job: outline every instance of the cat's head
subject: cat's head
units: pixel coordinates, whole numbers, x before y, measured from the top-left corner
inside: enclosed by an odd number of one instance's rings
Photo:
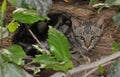
[[[102,20],[99,19],[97,22],[96,24],[95,22],[95,24],[89,21],[85,21],[82,25],[76,24],[74,25],[73,23],[73,30],[76,40],[80,45],[81,47],[87,51],[91,50],[93,48],[100,38],[100,35],[101,37],[103,30],[103,26],[104,28]]]

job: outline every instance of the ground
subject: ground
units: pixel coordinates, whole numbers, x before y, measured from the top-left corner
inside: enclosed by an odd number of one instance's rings
[[[120,44],[120,32],[119,34],[120,29],[119,28],[116,32],[116,27],[114,22],[113,22],[112,18],[118,10],[118,8],[116,7],[106,8],[102,10],[98,15],[97,10],[98,9],[93,9],[90,5],[86,4],[79,4],[69,3],[59,2],[55,2],[53,5],[52,9],[50,10],[51,12],[54,11],[60,10],[65,11],[71,14],[73,18],[77,18],[80,22],[86,19],[90,20],[95,21],[101,16],[104,15],[105,17],[105,21],[104,25],[105,25],[103,34],[100,41],[99,42],[95,47],[94,49],[86,53],[86,55],[91,59],[91,63],[92,62],[96,61],[111,54],[113,53],[111,52],[113,48],[112,47],[112,42],[115,41]],[[12,12],[14,9],[14,7],[13,7],[9,5],[8,4],[7,10],[6,17],[9,22],[11,21],[11,16]],[[11,38],[6,38],[1,46],[1,43],[0,46],[4,47],[9,45],[11,44],[10,39]],[[104,74],[102,74],[97,71],[95,72],[89,76],[87,77],[100,77]],[[73,76],[75,77],[80,77],[79,73],[78,75]],[[106,71],[104,75],[104,76],[106,75],[108,70],[104,70]],[[109,66],[104,67],[109,69]],[[82,65],[82,60],[81,63]],[[85,63],[84,61],[83,64]],[[0,2],[1,4],[1,0]]]

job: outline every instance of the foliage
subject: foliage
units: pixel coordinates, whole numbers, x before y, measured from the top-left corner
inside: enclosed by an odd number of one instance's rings
[[[105,3],[109,5],[107,6],[114,6],[112,5],[119,6],[120,4],[120,0],[105,0]]]
[[[2,77],[17,77],[15,76],[20,77],[25,77],[22,71],[24,70],[17,65],[23,65],[23,59],[25,56],[25,54],[21,47],[17,45],[13,45],[11,46],[10,46],[5,49],[4,48],[0,49],[0,65],[1,69],[0,70],[2,74],[1,73],[0,76],[2,75]]]
[[[7,27],[7,28],[10,32],[14,32],[18,27],[19,23],[18,25],[18,22],[11,22]]]
[[[2,5],[1,8],[2,18],[5,13],[7,4],[6,0],[4,0]]]
[[[48,34],[48,38],[47,40],[50,48],[50,52],[52,53],[51,55],[43,54],[37,55],[35,59],[34,58],[33,63],[38,63],[43,64],[47,67],[45,68],[51,68],[55,70],[58,70],[65,71],[65,72],[69,69],[73,67],[71,60],[71,55],[69,51],[69,48],[71,47],[69,47],[67,39],[62,33],[55,29],[51,27],[48,28],[50,28]]]
[[[4,0],[1,7],[0,12],[0,40],[2,40],[2,38],[6,37],[7,35],[8,37],[8,33],[9,34],[7,30],[4,26],[5,26],[5,21],[4,23],[5,17],[4,16],[6,9],[7,4],[6,0]],[[1,41],[1,42],[2,42],[3,41]]]
[[[36,11],[41,15],[45,15],[43,16],[47,15],[48,12],[52,5],[52,0],[7,0],[14,6],[20,8],[34,9],[36,9]]]
[[[103,74],[104,72],[104,67],[100,66],[98,68],[99,72]]]
[[[119,50],[119,44],[115,42],[112,42],[112,45],[114,49],[113,48],[112,52],[118,52]]]
[[[90,4],[94,4],[93,6],[94,8],[98,8],[98,13],[102,12],[100,11],[104,9],[102,8],[108,8],[114,6],[118,6],[119,8],[120,4],[120,0],[105,0],[104,3],[102,3],[95,4],[96,2],[98,2],[98,0],[90,0]],[[119,24],[120,18],[120,13],[119,12],[112,17],[112,18],[115,23],[115,24],[117,27],[118,29],[120,26],[120,22]]]
[[[48,40],[47,40],[50,47],[50,51],[51,51],[53,55],[55,55],[58,60],[69,60],[71,57],[71,53],[70,55],[69,50],[70,46],[69,46],[67,38],[65,38],[65,36],[63,34],[56,30],[51,27],[48,28],[50,28],[49,31],[48,36]]]
[[[41,21],[49,19],[47,18],[49,17],[42,16],[35,12],[37,11],[33,10],[29,10],[21,8],[16,9],[13,13],[13,20],[19,21],[19,22],[23,23],[32,24],[38,21]]]
[[[119,27],[120,27],[120,21],[119,23],[120,19],[120,13],[115,14],[112,18],[114,21],[116,26]]]
[[[95,4],[95,5],[93,5],[94,8],[98,8],[98,13],[100,13],[101,10],[103,10],[103,8],[108,8],[112,6],[119,6],[120,5],[120,1],[119,0],[105,0],[104,3],[97,3],[99,0],[90,0],[90,4]],[[97,4],[96,3],[97,3]]]
[[[113,63],[106,77],[119,77],[120,75],[120,60],[118,60],[114,63]]]
[[[2,77],[26,77],[24,73],[24,70],[18,66],[14,64],[6,62],[1,65],[1,69]]]
[[[50,29],[48,35],[48,40],[47,38],[50,48],[50,50],[51,54],[49,55],[45,53],[36,56],[36,58],[31,62],[34,63],[40,63],[41,65],[45,65],[44,69],[45,68],[50,68],[54,70],[57,70],[66,72],[68,69],[73,68],[73,66],[71,60],[71,56],[69,51],[69,47],[70,48],[67,40],[65,36],[61,33],[53,28],[50,27]],[[48,12],[50,7],[51,7],[52,1],[50,0],[16,0],[8,0],[13,6],[17,7],[15,11],[14,10],[12,17],[13,15],[13,19],[9,25],[8,24],[7,29],[11,32],[13,32],[18,28],[19,24],[18,22],[22,23],[31,24],[32,24],[38,21],[43,21],[48,20],[50,19],[46,16]],[[25,57],[26,56],[23,50],[20,46],[16,45],[12,45],[10,46],[5,48],[1,48],[0,51],[0,65],[1,69],[0,70],[2,73],[0,76],[5,77],[25,77],[24,73],[23,75],[23,69],[19,66],[24,66],[23,60]],[[7,3],[6,0],[4,0],[2,5],[0,14],[2,18],[3,19],[0,19],[1,24],[3,27],[4,18],[4,14],[6,10]],[[3,30],[0,31],[2,31],[1,34],[3,34]],[[36,70],[35,73],[37,73]],[[1,38],[3,37],[2,35]],[[8,69],[10,70],[7,70]]]
[[[23,63],[23,61],[22,61],[25,56],[25,54],[22,48],[21,47],[21,46],[16,45],[12,45],[10,46],[5,49],[2,48],[1,51],[0,49],[1,53],[2,59],[8,62],[12,62],[18,65],[24,64]]]
[[[98,2],[100,0],[90,0],[89,4],[94,4]]]
[[[0,25],[0,40],[3,40],[1,39],[9,36],[9,33],[6,27],[1,27]]]

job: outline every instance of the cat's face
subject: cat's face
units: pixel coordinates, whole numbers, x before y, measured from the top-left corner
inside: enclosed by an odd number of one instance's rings
[[[93,24],[89,22],[84,22],[84,24],[83,25],[76,28],[74,32],[76,39],[76,40],[81,46],[83,48],[88,51],[93,48],[100,38],[101,35],[103,30],[101,27],[96,26]]]
[[[91,50],[97,43],[101,36],[103,31],[104,26],[103,22],[104,24],[104,16],[101,16],[96,23],[93,23],[89,21],[82,22],[84,23],[80,25],[77,21],[73,19],[72,21],[73,25],[72,26],[74,35],[75,35],[76,42],[80,45],[80,47],[86,50],[87,51]]]

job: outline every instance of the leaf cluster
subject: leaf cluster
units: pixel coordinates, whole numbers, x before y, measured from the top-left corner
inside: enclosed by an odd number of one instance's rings
[[[69,47],[70,48],[66,37],[60,32],[57,30],[51,27],[50,28],[48,32],[48,38],[47,40],[50,47],[50,53],[49,55],[45,53],[39,54],[41,55],[36,55],[36,58],[31,62],[34,63],[40,63],[41,65],[45,65],[44,69],[45,68],[48,68],[59,71],[64,71],[65,73],[68,69],[73,68],[73,66],[71,60],[71,55],[69,51]],[[5,28],[6,28],[10,31],[8,32],[13,32],[19,27],[19,23],[21,23],[32,24],[36,22],[41,21],[49,20],[49,17],[48,19],[47,14],[52,4],[52,0],[8,0],[8,2],[12,4],[12,5],[16,7],[16,11],[15,9],[12,15],[13,19]],[[23,73],[23,68],[20,67],[25,65],[24,64],[23,60],[25,57],[26,56],[23,49],[18,45],[12,45],[6,48],[1,48],[0,51],[0,65],[1,69],[0,70],[2,73],[2,77],[25,77],[25,75]],[[4,0],[1,7],[0,15],[2,18],[0,20],[1,27],[3,28],[3,22],[6,9],[7,5],[7,1],[5,0]],[[3,34],[3,31],[2,29],[0,33]],[[3,39],[3,37],[1,34],[1,39]],[[10,70],[7,70],[8,69]]]

